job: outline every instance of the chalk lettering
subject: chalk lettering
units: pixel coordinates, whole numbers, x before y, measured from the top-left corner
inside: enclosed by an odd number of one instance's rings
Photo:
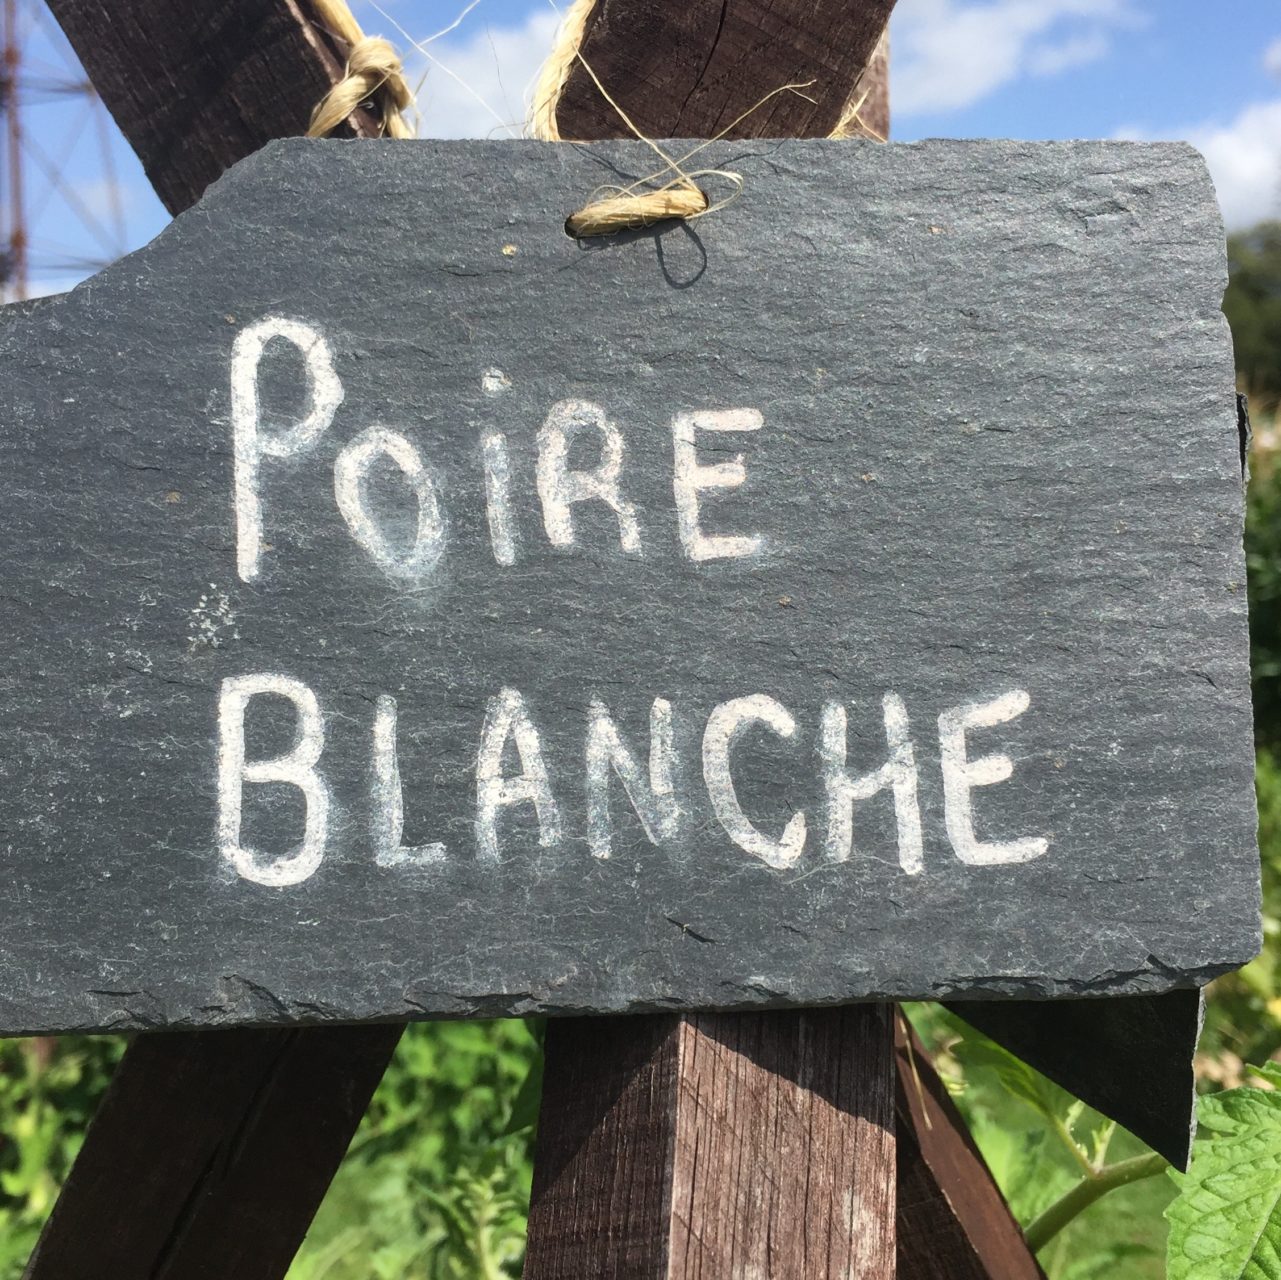
[[[485,431],[481,438],[482,459],[485,479],[487,520],[494,559],[499,565],[510,566],[516,562],[516,539],[510,491],[510,464],[506,438],[501,432]]]
[[[223,679],[219,699],[218,835],[221,854],[243,878],[264,886],[281,887],[298,884],[312,876],[323,861],[327,837],[330,799],[328,785],[315,768],[324,749],[324,723],[315,693],[302,682],[279,674],[254,674]],[[305,799],[304,836],[294,852],[273,859],[241,844],[243,789],[244,784],[282,783],[299,788]],[[276,695],[292,702],[296,715],[295,741],[289,751],[276,758],[246,762],[244,725],[246,707],[253,696]]]
[[[730,751],[736,740],[751,724],[762,724],[786,740],[796,733],[796,721],[783,705],[769,695],[755,694],[719,704],[710,715],[704,732],[702,754],[704,780],[717,818],[735,844],[773,868],[783,869],[794,865],[803,853],[806,837],[806,817],[799,811],[791,816],[780,838],[776,841],[760,831],[745,814],[738,800],[730,768]]]
[[[551,791],[538,733],[529,716],[522,696],[516,689],[504,688],[498,695],[489,699],[482,732],[476,770],[477,802],[475,829],[478,858],[495,862],[499,856],[497,820],[501,810],[517,804],[531,803],[535,806],[540,828],[539,844],[548,848],[559,843],[562,835],[559,810]],[[522,772],[514,776],[503,776],[502,767],[504,749],[509,739],[513,740]]]
[[[701,531],[699,493],[710,490],[734,490],[747,480],[742,454],[736,454],[732,460],[711,465],[700,464],[697,459],[697,432],[702,431],[726,433],[758,431],[763,425],[763,416],[758,410],[743,408],[677,414],[672,421],[674,460],[673,483],[680,539],[686,555],[696,562],[725,558],[740,558],[756,554],[764,544],[759,536],[727,535],[708,535]]]
[[[647,780],[635,756],[623,741],[618,727],[601,701],[592,700],[586,744],[586,785],[589,846],[593,855],[604,860],[611,855],[611,829],[609,805],[609,777],[611,769],[617,774],[651,844],[658,845],[675,837],[681,813],[673,792],[672,775],[674,756],[671,703],[661,698],[653,701],[650,718],[649,776]]]
[[[625,449],[622,434],[599,406],[586,401],[570,399],[556,403],[549,412],[538,437],[537,484],[547,536],[553,546],[567,548],[574,544],[572,504],[599,499],[616,513],[622,550],[633,555],[641,552],[640,531],[634,508],[621,497],[619,483]],[[588,429],[600,436],[600,462],[594,470],[576,470],[568,467],[568,453],[571,443]]]
[[[896,817],[898,857],[901,869],[914,876],[924,870],[921,822],[917,791],[917,771],[906,708],[897,693],[885,693],[882,708],[889,758],[877,769],[861,776],[852,776],[846,768],[847,746],[847,713],[844,704],[829,702],[822,713],[820,747],[827,801],[825,853],[829,862],[848,862],[853,851],[853,813],[856,802],[867,800],[885,788],[892,789]]]
[[[281,458],[307,450],[327,430],[344,396],[328,344],[319,331],[304,323],[270,316],[238,333],[233,346],[230,378],[234,463],[234,502],[237,531],[237,570],[242,581],[249,582],[258,576],[262,539],[262,506],[259,488],[259,471],[262,457]],[[259,369],[266,347],[275,338],[292,343],[304,357],[308,389],[308,410],[295,422],[270,432],[264,430],[259,395]]]
[[[1017,688],[987,703],[969,703],[946,710],[939,716],[939,740],[944,789],[946,828],[957,858],[968,865],[990,865],[1023,863],[1044,855],[1048,848],[1048,840],[1042,837],[1028,837],[1002,842],[980,842],[974,831],[971,788],[1002,782],[1013,775],[1013,762],[1005,754],[992,754],[971,760],[967,758],[966,734],[969,729],[989,728],[1013,720],[1025,712],[1030,704],[1029,693]]]
[[[337,505],[354,539],[390,577],[417,580],[433,567],[443,550],[445,529],[434,482],[417,449],[402,434],[374,425],[353,438],[340,450],[334,466],[334,488]],[[367,507],[365,489],[371,467],[380,456],[389,459],[400,470],[414,495],[417,506],[416,529],[412,545],[400,551],[390,543]]]
[[[444,861],[447,851],[443,843],[435,842],[422,846],[406,846],[402,845],[404,824],[403,795],[396,740],[397,726],[397,705],[395,699],[386,694],[377,698],[373,734],[373,757],[370,828],[376,863],[381,867],[422,866]]]

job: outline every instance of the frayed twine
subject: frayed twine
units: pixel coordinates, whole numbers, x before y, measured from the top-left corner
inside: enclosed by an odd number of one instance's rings
[[[783,86],[765,95],[760,101],[729,124],[717,136],[702,143],[679,159],[673,159],[653,140],[644,135],[606,89],[576,47],[573,56],[579,60],[603,97],[636,138],[650,147],[663,163],[663,168],[625,187],[600,187],[586,206],[566,218],[566,231],[576,238],[589,238],[626,230],[639,229],[674,219],[690,222],[724,208],[738,198],[743,188],[743,177],[734,171],[716,169],[686,170],[684,166],[696,155],[725,136],[744,119],[781,92],[801,93],[810,83]],[[695,179],[718,176],[732,187],[731,194],[713,203]],[[677,176],[657,188],[651,185],[669,172]]]
[[[314,0],[322,22],[350,48],[344,75],[313,111],[307,137],[318,138],[328,136],[363,105],[370,108],[378,120],[382,136],[401,139],[412,137],[414,132],[402,114],[413,105],[413,95],[405,79],[401,60],[392,44],[382,37],[366,37],[344,0]]]
[[[529,136],[552,141],[561,141],[556,115],[559,100],[575,60],[581,63],[601,94],[635,137],[649,146],[663,163],[663,168],[625,187],[608,186],[598,189],[586,205],[566,218],[566,232],[580,239],[647,227],[670,219],[690,222],[731,204],[743,190],[743,176],[720,168],[688,171],[683,167],[699,152],[726,136],[740,123],[780,93],[793,92],[803,97],[814,81],[784,85],[767,94],[714,137],[675,160],[641,132],[604,87],[579,50],[596,0],[574,0],[562,23],[556,45],[540,72],[527,125]],[[362,106],[376,114],[383,137],[410,138],[415,133],[402,114],[414,104],[414,96],[405,80],[402,61],[390,41],[365,35],[344,0],[312,0],[324,25],[350,48],[344,76],[314,109],[307,137],[326,137]],[[860,115],[870,91],[860,93],[861,77],[830,138],[870,137],[885,141],[862,121]],[[713,203],[696,179],[717,177],[733,188],[729,195]],[[887,34],[869,61],[868,70],[887,55]],[[677,175],[659,187],[651,185],[671,172]]]
[[[744,181],[739,173],[709,168],[688,173],[683,167],[697,152],[719,140],[779,93],[793,92],[803,97],[814,81],[785,85],[767,94],[722,131],[677,161],[671,158],[652,140],[641,132],[605,88],[581,53],[587,22],[597,0],[575,0],[562,21],[554,49],[540,71],[526,128],[531,137],[549,141],[562,141],[556,116],[560,98],[575,61],[580,62],[600,93],[635,137],[650,146],[664,163],[663,169],[626,187],[604,187],[595,192],[589,203],[566,219],[566,232],[579,239],[642,228],[673,219],[689,222],[725,207],[740,195]],[[862,121],[860,114],[870,95],[869,89],[860,92],[862,76],[830,136],[839,140],[862,136],[885,141]],[[733,188],[732,194],[714,203],[694,180],[714,176],[727,181]],[[887,55],[888,32],[869,59],[868,68]],[[669,172],[677,176],[657,189],[649,185]]]

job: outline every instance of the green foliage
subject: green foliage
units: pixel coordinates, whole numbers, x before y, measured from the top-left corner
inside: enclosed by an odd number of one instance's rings
[[[1266,222],[1252,229],[1230,237],[1228,244],[1231,280],[1225,297],[1224,309],[1233,330],[1238,372],[1242,387],[1256,397],[1261,407],[1274,411],[1281,402],[1281,222]]]
[[[85,1128],[123,1050],[123,1041],[113,1037],[63,1037],[56,1040],[0,1041],[0,1277],[6,1280],[20,1276],[45,1219],[81,1145]]]
[[[290,1274],[290,1280],[502,1280],[520,1275],[531,1174],[531,1145],[540,1089],[540,1025],[503,1021],[413,1024],[407,1030]],[[66,1037],[42,1041],[0,1041],[0,1280],[18,1280],[126,1041],[116,1037]]]
[[[520,1275],[531,1174],[531,1144],[539,1097],[541,1058],[537,1026],[516,1021],[419,1023],[409,1026],[290,1274],[290,1280],[497,1280]]]
[[[1168,1280],[1276,1280],[1281,1274],[1281,1092],[1281,1068],[1267,1065],[1259,1071],[1273,1089],[1243,1087],[1201,1098],[1198,1108],[1200,1132],[1191,1169],[1186,1175],[1173,1175],[1180,1194],[1165,1213],[1169,1224]]]
[[[1113,1169],[1151,1158],[1147,1147],[940,1006],[911,1005],[906,1010],[929,1050],[1017,1220],[1028,1228],[1082,1184]],[[1038,1258],[1052,1280],[1162,1280],[1165,1233],[1161,1214],[1175,1190],[1164,1178],[1148,1177],[1111,1188],[1052,1237]]]
[[[1253,687],[1257,736],[1260,744],[1276,750],[1281,747],[1281,487],[1277,470],[1268,459],[1258,458],[1252,467],[1252,482],[1249,490],[1245,539],[1247,564]]]
[[[1259,840],[1262,857],[1264,949],[1258,958],[1236,973],[1219,980],[1210,988],[1205,1030],[1200,1045],[1206,1086],[1219,1087],[1240,1083],[1245,1063],[1262,1063],[1281,1050],[1281,758],[1274,747],[1261,746],[1256,753],[1256,792],[1259,809]]]

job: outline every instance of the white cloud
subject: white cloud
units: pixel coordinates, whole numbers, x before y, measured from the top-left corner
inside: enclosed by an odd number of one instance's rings
[[[1180,129],[1155,131],[1127,126],[1113,136],[1134,140],[1180,139],[1189,141],[1201,151],[1207,162],[1229,230],[1242,228],[1268,218],[1281,217],[1281,97],[1248,105],[1228,122],[1201,123]]]
[[[411,84],[417,85],[425,71],[425,79],[418,91],[418,108],[421,114],[420,136],[444,138],[520,136],[535,75],[550,51],[559,19],[557,13],[549,9],[534,12],[521,27],[489,27],[461,39],[446,37],[425,47],[435,62],[411,54],[407,59]]]
[[[1097,27],[1079,35],[1066,38],[1057,44],[1048,42],[1032,48],[1029,52],[1027,60],[1027,70],[1031,75],[1050,76],[1097,61],[1107,56],[1111,48],[1110,34]]]
[[[1281,98],[1249,105],[1226,125],[1194,128],[1185,136],[1205,154],[1215,182],[1225,219],[1231,229],[1246,226],[1266,218],[1281,216]]]
[[[1271,74],[1281,77],[1281,39],[1278,39],[1267,48],[1264,55],[1264,66]]]
[[[960,0],[901,0],[892,19],[892,96],[896,116],[965,108],[1024,75],[1051,75],[1107,56],[1115,30],[1141,25],[1144,20],[1129,0],[988,0],[984,3],[964,3]]]

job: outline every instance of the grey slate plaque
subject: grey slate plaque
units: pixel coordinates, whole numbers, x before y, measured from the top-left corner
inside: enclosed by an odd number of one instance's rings
[[[1223,234],[1203,162],[1183,145],[944,143],[884,147],[794,141],[720,146],[714,163],[744,175],[743,197],[705,220],[583,246],[566,237],[562,220],[598,186],[654,167],[639,144],[279,143],[236,169],[158,240],[66,297],[8,311],[0,325],[0,477],[6,566],[0,656],[0,867],[7,903],[0,943],[0,1032],[813,1003],[875,997],[1035,998],[1157,992],[1201,983],[1251,957],[1259,939],[1238,436],[1225,322]]]

